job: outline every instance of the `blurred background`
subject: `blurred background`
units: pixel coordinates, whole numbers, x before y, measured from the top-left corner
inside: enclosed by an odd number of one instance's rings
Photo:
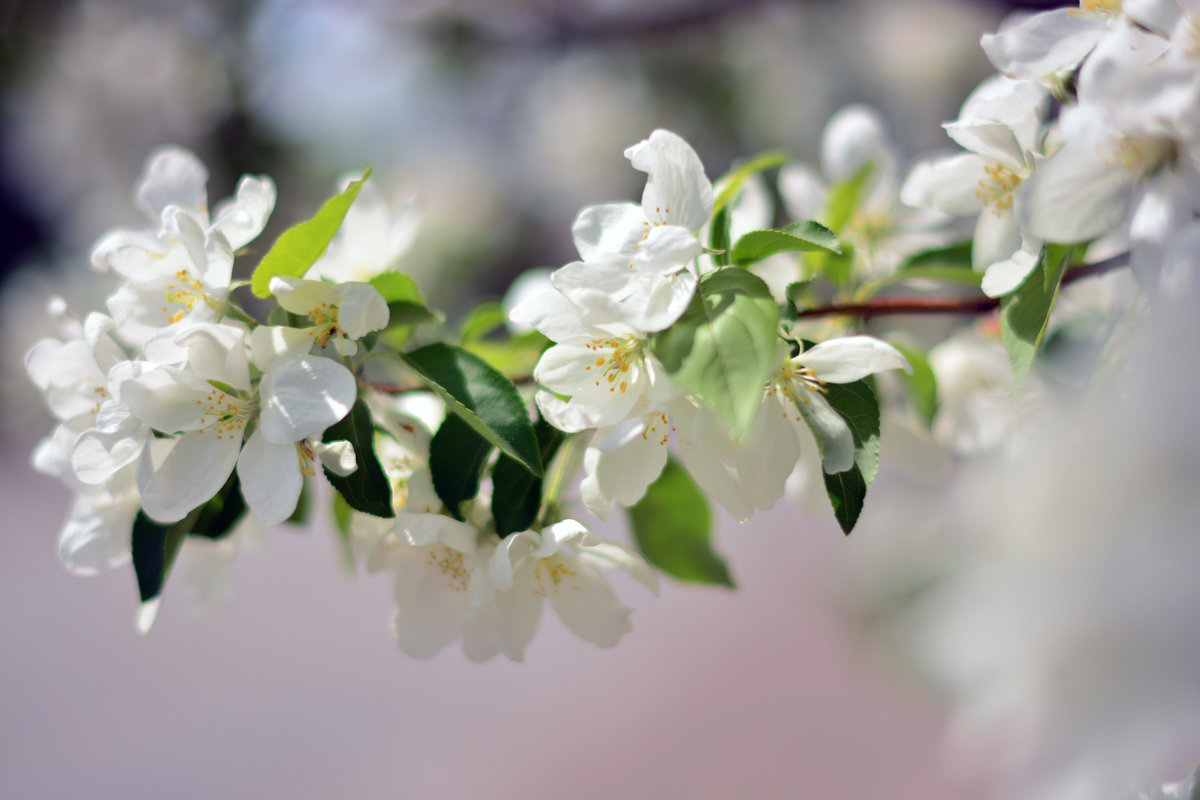
[[[304,534],[273,530],[237,561],[231,602],[191,619],[175,585],[151,636],[134,634],[136,590],[131,569],[83,580],[68,576],[55,558],[55,538],[69,500],[66,489],[26,468],[30,448],[52,425],[22,369],[23,353],[40,337],[53,334],[43,309],[50,293],[63,294],[78,315],[99,307],[111,285],[88,269],[89,248],[105,229],[139,222],[130,194],[147,153],[165,142],[193,148],[210,168],[209,198],[227,197],[243,172],[273,176],[280,200],[258,248],[313,211],[344,175],[370,165],[386,194],[419,209],[420,226],[403,266],[452,321],[480,300],[498,297],[520,271],[573,259],[569,224],[582,204],[638,198],[643,180],[621,153],[658,126],[673,129],[694,145],[715,179],[737,158],[774,148],[814,162],[824,121],[845,103],[864,102],[881,109],[901,150],[911,156],[950,147],[939,126],[991,70],[977,43],[1015,4],[972,0],[575,0],[264,0],[249,2],[8,0],[0,10],[0,328],[4,335],[0,498],[8,520],[0,545],[0,798],[653,797],[973,798],[983,796],[991,778],[986,764],[950,769],[940,745],[945,724],[937,698],[875,628],[874,599],[847,587],[860,580],[886,594],[855,552],[902,553],[901,540],[930,533],[891,522],[942,500],[937,484],[884,475],[876,494],[894,480],[902,506],[870,501],[859,530],[846,541],[824,508],[785,504],[744,527],[720,517],[717,538],[741,587],[735,593],[667,584],[657,601],[630,585],[618,586],[635,613],[635,632],[610,653],[580,643],[549,617],[525,664],[471,665],[453,648],[428,663],[403,657],[389,637],[390,587],[386,577],[343,574],[326,524]]]

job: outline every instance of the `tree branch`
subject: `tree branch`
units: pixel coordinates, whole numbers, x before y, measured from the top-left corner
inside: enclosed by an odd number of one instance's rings
[[[798,312],[797,319],[806,319],[836,315],[843,315],[869,319],[879,316],[905,314],[980,314],[996,309],[1000,304],[1001,299],[979,295],[960,298],[887,298],[874,300],[864,303],[833,304],[805,309]],[[1127,266],[1130,260],[1127,253],[1095,263],[1079,265],[1069,268],[1062,279],[1062,285]]]

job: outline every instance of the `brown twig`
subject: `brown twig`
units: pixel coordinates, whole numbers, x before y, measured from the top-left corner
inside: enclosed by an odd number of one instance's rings
[[[879,316],[903,314],[974,314],[983,313],[996,309],[1000,304],[1000,298],[992,298],[981,295],[959,298],[882,298],[863,303],[838,303],[801,310],[797,315],[797,319],[807,319],[825,316],[844,315],[867,319]],[[1084,264],[1069,268],[1062,279],[1062,285],[1127,266],[1129,262],[1128,253],[1091,264]]]

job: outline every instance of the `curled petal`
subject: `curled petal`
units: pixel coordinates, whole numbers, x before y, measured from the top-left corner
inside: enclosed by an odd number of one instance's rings
[[[847,383],[859,380],[871,374],[889,369],[900,368],[911,371],[908,361],[894,348],[885,342],[870,336],[852,336],[832,339],[821,343],[795,357],[793,361],[799,365],[812,369],[820,380],[832,383]]]
[[[636,169],[648,173],[647,183],[643,194],[642,205],[646,218],[653,223],[680,225],[691,231],[698,231],[707,221],[712,212],[714,202],[712,186],[696,153],[680,136],[658,128],[647,139],[627,149],[625,155]]]

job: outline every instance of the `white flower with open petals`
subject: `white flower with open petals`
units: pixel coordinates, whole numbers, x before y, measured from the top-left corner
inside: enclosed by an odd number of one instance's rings
[[[768,419],[782,419],[791,423],[805,421],[821,439],[823,467],[826,473],[834,474],[850,469],[854,463],[854,438],[848,423],[826,400],[826,385],[850,383],[875,373],[894,368],[910,369],[908,362],[896,349],[881,340],[867,336],[851,336],[827,340],[784,362],[769,390],[783,404],[783,415],[773,414],[765,407]],[[777,426],[781,437],[785,426]],[[767,435],[764,441],[770,441],[775,436]]]
[[[972,247],[972,259],[975,269],[984,271],[983,292],[996,298],[1016,290],[1037,265],[1043,241],[1023,226],[1018,189],[1034,172],[1041,104],[1047,96],[1045,89],[1036,83],[996,77],[982,84],[965,103],[958,120],[943,125],[950,137],[970,152],[917,164],[901,189],[901,199],[910,205],[938,210],[950,214],[978,214]]]
[[[156,227],[142,230],[118,229],[107,233],[93,250],[92,261],[96,269],[116,271],[126,281],[109,300],[109,309],[125,337],[139,344],[149,339],[158,328],[185,320],[201,322],[217,321],[229,289],[234,253],[261,233],[275,204],[275,186],[268,177],[243,176],[235,197],[218,205],[210,217],[206,195],[207,170],[193,153],[173,146],[156,151],[147,161],[135,193],[136,203]]]
[[[628,620],[631,610],[620,605],[615,594],[602,575],[601,570],[623,569],[657,595],[658,577],[642,558],[627,547],[595,537],[578,521],[567,519],[544,528],[541,532],[529,531],[513,534],[502,540],[489,560],[488,571],[496,591],[501,635],[500,648],[511,659],[520,662],[539,625],[544,605],[547,600],[568,628],[579,637],[602,647],[613,647],[623,635],[633,630]]]
[[[299,498],[304,473],[312,471],[312,458],[319,454],[326,465],[341,472],[353,471],[353,461],[344,448],[320,449],[307,441],[347,415],[358,393],[353,375],[335,360],[304,356],[272,364],[256,388],[251,386],[244,329],[229,326],[199,323],[173,335],[173,343],[190,351],[186,368],[160,365],[122,383],[121,396],[136,417],[161,433],[179,434],[172,448],[141,484],[143,507],[150,517],[161,522],[176,522],[217,493],[237,465],[243,493],[256,519],[263,525],[277,524],[290,516]],[[257,425],[243,449],[246,428],[253,421]]]
[[[660,129],[624,152],[635,168],[648,174],[641,206],[631,203],[599,204],[582,209],[571,229],[582,260],[563,268],[566,274],[555,282],[568,295],[575,286],[601,288],[630,308],[636,325],[646,331],[663,330],[678,318],[686,308],[699,278],[688,264],[704,252],[696,234],[707,222],[714,205],[713,188],[695,151],[679,135]]]
[[[303,328],[280,326],[258,326],[252,334],[254,363],[264,370],[275,362],[308,354],[316,344],[323,350],[332,343],[339,356],[348,357],[357,354],[357,340],[372,332],[386,327],[389,319],[389,310],[386,302],[377,289],[369,284],[353,282],[337,284],[328,282],[288,277],[274,277],[270,283],[270,289],[282,307],[291,313],[308,317],[312,324]]]
[[[571,299],[555,291],[547,291],[514,308],[509,317],[516,322],[531,325],[558,344],[542,354],[534,373],[535,379],[552,392],[570,397],[567,402],[547,392],[538,392],[537,403],[546,419],[561,430],[572,432],[615,425],[633,417],[651,413],[678,394],[666,371],[650,351],[646,334],[630,325],[620,304],[601,292],[579,292]]]
[[[444,515],[398,511],[391,527],[367,559],[370,572],[389,570],[395,573],[393,632],[398,644],[405,653],[418,658],[430,658],[461,637],[464,653],[473,661],[485,661],[498,653],[495,609],[486,603],[493,593],[488,580],[486,560],[490,550],[479,547],[480,532],[472,526]],[[371,520],[377,524],[389,521]]]

